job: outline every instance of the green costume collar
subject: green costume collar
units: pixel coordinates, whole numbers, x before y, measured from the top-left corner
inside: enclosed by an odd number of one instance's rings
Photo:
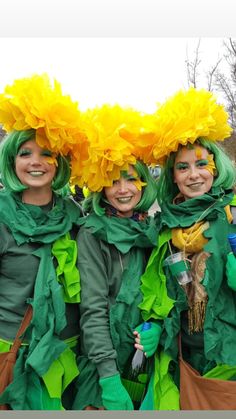
[[[80,216],[80,210],[70,198],[63,198],[55,194],[55,206],[50,211],[46,212],[39,206],[23,204],[21,200],[20,194],[16,194],[3,190],[0,193],[0,216],[1,222],[8,226],[12,233],[18,245],[29,242],[52,243],[59,237],[71,230],[73,223],[77,224]]]
[[[153,217],[148,217],[142,221],[135,221],[129,218],[122,218],[103,216],[99,216],[94,213],[92,213],[80,222],[87,228],[91,228],[92,233],[98,238],[108,243],[112,244],[123,254],[127,253],[132,247],[147,248],[154,247],[157,242],[157,229]]]
[[[190,199],[182,202],[178,204],[178,205],[166,202],[163,203],[161,209],[161,227],[169,226],[169,228],[182,227],[188,227],[195,223],[204,219],[206,221],[217,219],[219,213],[224,212],[224,207],[228,205],[231,201],[233,196],[233,190],[223,191],[219,188],[212,188],[212,191],[199,197]]]

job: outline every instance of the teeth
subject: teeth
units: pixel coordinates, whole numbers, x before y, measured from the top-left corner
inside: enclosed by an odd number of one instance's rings
[[[27,173],[31,174],[29,175],[36,176],[34,177],[40,176],[44,174],[44,172],[40,171],[32,171]]]
[[[126,203],[131,202],[129,201],[133,198],[131,197],[123,197],[121,198],[117,198],[118,202],[122,203]]]

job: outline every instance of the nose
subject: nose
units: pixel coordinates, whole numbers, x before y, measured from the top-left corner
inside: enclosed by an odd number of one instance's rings
[[[121,178],[118,185],[118,189],[119,193],[123,193],[123,194],[127,192],[127,180],[123,178]]]
[[[189,177],[193,179],[199,178],[197,177],[199,176],[198,167],[197,169],[195,165],[194,165],[190,167],[190,172]]]
[[[43,159],[42,156],[36,153],[34,153],[33,155],[32,153],[31,160],[31,164],[34,165],[41,165]]]

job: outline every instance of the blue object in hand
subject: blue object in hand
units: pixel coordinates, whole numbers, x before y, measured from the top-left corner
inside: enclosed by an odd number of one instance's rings
[[[232,233],[234,234],[229,234],[228,236],[228,240],[232,251],[234,254],[235,256],[236,254],[236,233]]]

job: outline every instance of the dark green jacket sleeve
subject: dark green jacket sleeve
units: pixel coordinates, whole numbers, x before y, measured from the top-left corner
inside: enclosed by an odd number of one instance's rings
[[[88,229],[81,227],[78,236],[78,267],[80,272],[81,282],[81,301],[80,305],[81,327],[81,348],[82,354],[88,357],[96,366],[100,377],[109,376],[118,373],[116,361],[117,355],[112,343],[109,325],[109,307],[114,303],[120,287],[122,272],[122,257],[113,245],[109,245],[95,238]]]

